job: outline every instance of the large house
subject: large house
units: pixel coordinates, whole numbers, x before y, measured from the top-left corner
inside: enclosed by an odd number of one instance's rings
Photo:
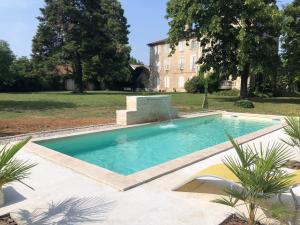
[[[150,48],[150,61],[151,83],[151,89],[158,91],[170,91],[185,92],[184,85],[187,80],[192,78],[193,76],[197,75],[199,68],[197,61],[201,56],[202,53],[200,43],[195,39],[190,40],[188,42],[184,40],[180,41],[174,54],[170,55],[171,51],[170,45],[167,43],[167,39],[158,41],[147,44]],[[220,89],[240,89],[240,84],[239,80],[231,81],[233,80],[228,80],[220,82]]]

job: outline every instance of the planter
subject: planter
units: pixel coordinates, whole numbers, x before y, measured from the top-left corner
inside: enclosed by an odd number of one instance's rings
[[[2,207],[5,203],[5,201],[4,192],[2,187],[0,187],[0,207]]]
[[[248,222],[234,214],[233,214],[228,217],[221,223],[218,225],[248,225]],[[263,224],[257,223],[257,225],[261,225]]]
[[[7,214],[0,216],[0,225],[19,225],[11,218],[10,214]]]

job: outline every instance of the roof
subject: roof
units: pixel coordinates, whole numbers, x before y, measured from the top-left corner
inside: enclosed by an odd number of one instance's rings
[[[145,68],[149,70],[150,70],[150,67],[146,65],[138,65],[130,64],[130,67],[134,70],[136,70],[138,68]]]
[[[152,46],[160,44],[162,44],[166,43],[168,39],[166,38],[164,39],[149,43],[148,46]]]

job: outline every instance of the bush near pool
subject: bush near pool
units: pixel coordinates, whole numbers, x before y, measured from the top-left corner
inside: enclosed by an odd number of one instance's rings
[[[248,100],[238,100],[240,101],[236,101],[235,104],[237,106],[244,108],[255,108],[255,107],[252,101]]]

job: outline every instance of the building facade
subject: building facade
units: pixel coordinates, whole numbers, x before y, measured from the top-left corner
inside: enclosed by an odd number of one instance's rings
[[[179,92],[184,92],[185,90],[184,85],[186,81],[197,75],[200,67],[197,63],[198,60],[201,56],[202,52],[200,44],[196,39],[192,39],[188,41],[183,40],[179,42],[175,52],[170,56],[171,50],[170,45],[168,44],[166,39],[158,41],[147,44],[150,48],[150,58],[151,84],[151,88],[156,91],[163,91],[170,92],[174,91]],[[239,89],[240,85],[240,82],[227,80],[220,83],[220,89]]]
[[[159,41],[148,44],[150,48],[150,69],[153,82],[153,86],[155,90],[159,91],[176,91],[181,92],[185,91],[184,86],[185,82],[190,79],[197,74],[199,67],[196,62],[200,58],[201,54],[201,50],[199,42],[193,39],[188,42],[186,41],[180,41],[175,52],[170,57],[171,50],[170,45],[164,40]]]

